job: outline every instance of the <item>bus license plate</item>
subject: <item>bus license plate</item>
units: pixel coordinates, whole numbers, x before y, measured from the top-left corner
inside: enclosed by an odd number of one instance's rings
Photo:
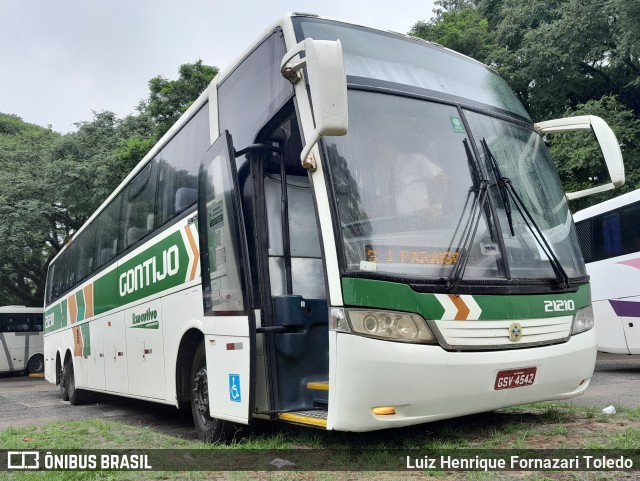
[[[500,390],[532,385],[534,383],[537,367],[527,367],[529,368],[524,368],[500,371],[498,372],[493,390]]]

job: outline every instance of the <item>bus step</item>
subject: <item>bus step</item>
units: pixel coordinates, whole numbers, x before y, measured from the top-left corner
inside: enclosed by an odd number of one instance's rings
[[[309,390],[328,391],[329,389],[329,385],[328,381],[318,381],[314,382],[308,382],[305,387]]]
[[[308,411],[303,411],[279,413],[277,418],[280,420],[300,424],[326,428],[327,422],[327,410],[310,410]]]

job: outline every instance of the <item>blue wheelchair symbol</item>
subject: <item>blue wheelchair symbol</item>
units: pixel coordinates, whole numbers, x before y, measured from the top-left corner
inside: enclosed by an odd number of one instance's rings
[[[240,374],[229,374],[229,388],[230,400],[233,402],[241,402],[240,381]]]

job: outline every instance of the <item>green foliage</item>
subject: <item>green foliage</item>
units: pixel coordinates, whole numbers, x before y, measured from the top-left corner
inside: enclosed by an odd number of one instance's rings
[[[575,211],[640,187],[640,121],[633,111],[624,107],[615,97],[605,96],[596,100],[591,100],[571,111],[569,115],[595,115],[604,119],[611,127],[620,143],[625,166],[626,184],[622,188],[579,199],[571,203],[571,208]],[[585,189],[608,181],[608,173],[598,146],[590,133],[554,135],[549,138],[552,156],[568,192]]]
[[[25,123],[15,115],[0,114],[0,219],[0,298],[3,304],[24,303],[31,305],[41,305],[42,301],[44,265],[55,251],[47,243],[51,234],[56,228],[54,217],[57,208],[51,200],[52,194],[41,176],[42,172],[47,170],[51,162],[51,151],[62,136],[47,129],[31,124]]]
[[[184,64],[180,66],[178,80],[168,80],[160,76],[152,78],[149,82],[150,95],[147,110],[156,123],[158,137],[164,134],[187,109],[191,104],[205,89],[218,72],[217,68],[204,65],[201,60],[191,64]]]
[[[181,65],[179,80],[171,81],[156,77],[149,82],[150,91],[148,99],[137,106],[137,113],[121,119],[111,112],[94,112],[93,119],[77,123],[75,132],[62,135],[45,128],[26,123],[14,115],[0,114],[0,268],[0,305],[11,304],[42,305],[47,265],[74,233],[150,150],[164,132],[168,129],[208,85],[218,69],[198,63]]]
[[[415,24],[409,34],[426,40],[441,44],[447,47],[486,63],[490,64],[496,53],[497,46],[494,34],[489,31],[489,24],[487,19],[482,17],[476,9],[466,5],[463,9],[443,12],[438,21],[426,22],[422,21]]]
[[[609,123],[618,137],[625,162],[626,187],[573,202],[572,209],[579,209],[640,187],[639,158],[640,122],[640,36],[636,27],[640,22],[640,2],[623,0],[531,0],[442,0],[436,3],[435,18],[429,22],[417,22],[410,33],[459,51],[494,67],[507,81],[517,94],[535,121],[574,115],[590,114],[602,117]],[[587,142],[588,134],[572,134],[551,138],[552,153],[567,192],[593,186],[594,178],[604,182],[608,177],[595,142]]]

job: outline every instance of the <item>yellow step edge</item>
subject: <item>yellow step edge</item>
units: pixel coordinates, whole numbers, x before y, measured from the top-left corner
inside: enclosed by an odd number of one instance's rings
[[[329,383],[327,382],[308,382],[306,386],[308,390],[317,390],[328,391],[329,389]]]
[[[310,417],[305,416],[294,413],[278,413],[278,419],[285,421],[301,424],[309,425],[326,428],[327,424],[327,420],[325,419]]]

